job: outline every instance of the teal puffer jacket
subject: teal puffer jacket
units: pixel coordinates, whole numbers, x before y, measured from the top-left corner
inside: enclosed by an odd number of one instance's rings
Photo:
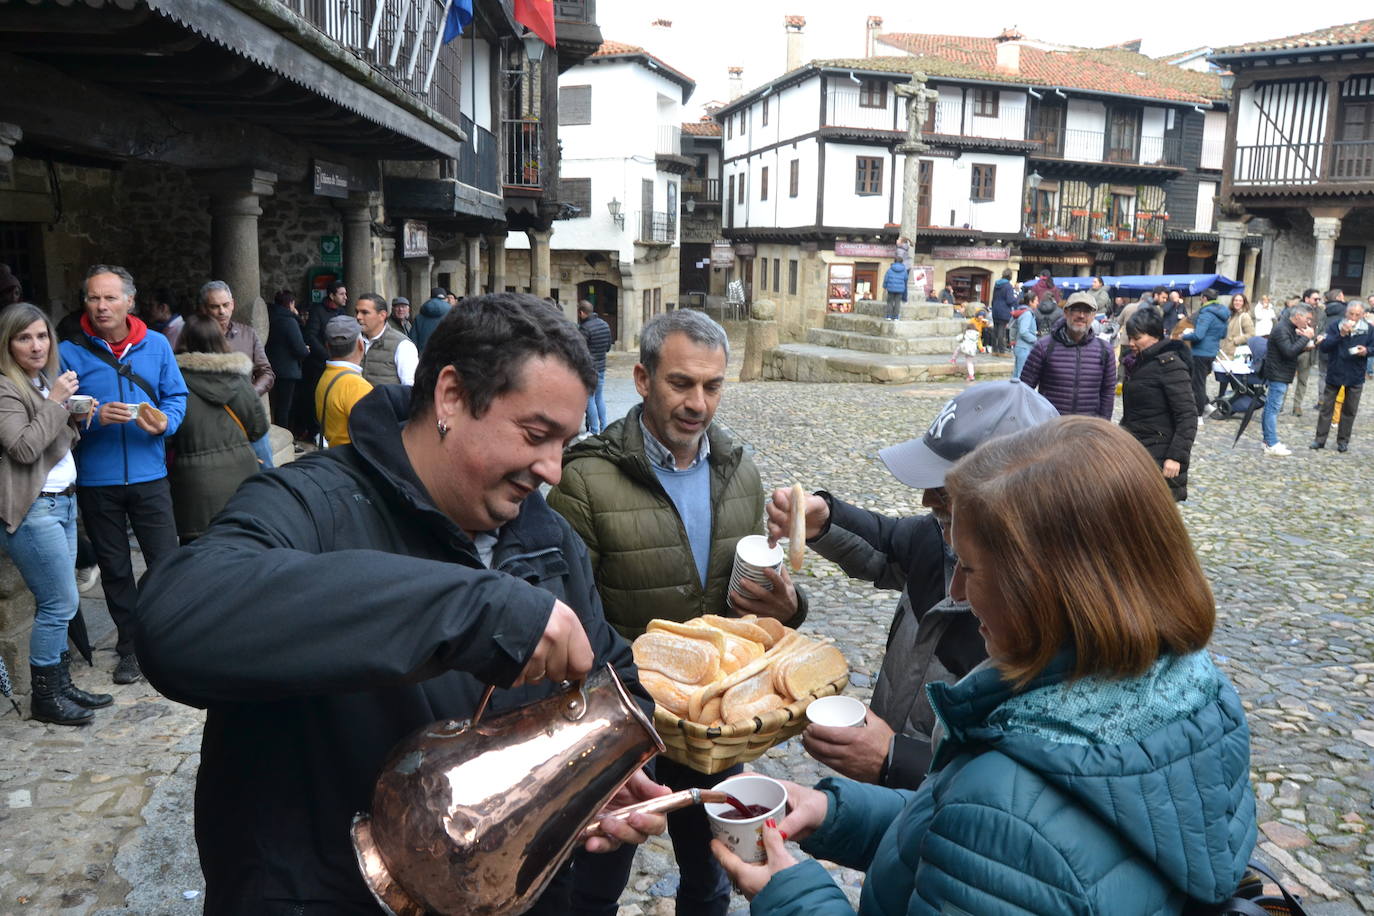
[[[917,792],[903,792],[836,779],[819,784],[831,796],[828,819],[803,847],[813,855],[866,871],[860,914],[1042,914],[1046,916],[1179,914],[1187,899],[1215,902],[1228,897],[1240,881],[1256,839],[1255,804],[1249,781],[1249,735],[1239,697],[1205,653],[1166,657],[1142,678],[1119,681],[1067,679],[1073,660],[1062,656],[1017,696],[994,668],[977,671],[956,685],[931,684],[928,694],[946,730],[928,779]],[[753,901],[751,913],[816,916],[853,911],[821,866],[809,861],[777,874]],[[1111,744],[1100,739],[1134,734]]]

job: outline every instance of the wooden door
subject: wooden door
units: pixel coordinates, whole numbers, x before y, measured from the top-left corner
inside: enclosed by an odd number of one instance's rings
[[[1031,135],[1028,139],[1041,141],[1044,154],[1052,156],[1062,156],[1064,148],[1064,126],[1066,115],[1066,108],[1061,104],[1054,104],[1032,99]]]
[[[1364,100],[1356,102],[1345,102],[1342,106],[1339,127],[1339,137],[1333,151],[1333,162],[1332,177],[1338,179],[1366,179],[1374,177],[1374,100]]]
[[[926,227],[931,225],[931,210],[933,163],[929,160],[919,160],[918,175],[918,202],[917,223],[918,227]]]
[[[880,288],[879,283],[880,265],[873,263],[857,263],[855,267],[854,274],[853,297],[855,302],[863,300],[873,300],[878,298]]]
[[[1136,162],[1139,147],[1140,115],[1136,109],[1110,109],[1108,120],[1106,160],[1114,162]]]

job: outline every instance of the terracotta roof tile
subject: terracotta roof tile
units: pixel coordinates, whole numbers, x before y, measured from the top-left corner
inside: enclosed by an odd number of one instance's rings
[[[667,72],[670,79],[685,85],[690,84],[689,88],[695,88],[695,80],[642,47],[606,39],[588,59],[605,59],[617,57],[642,57],[652,62]]]
[[[697,122],[682,122],[682,132],[689,135],[707,137],[720,137],[722,133],[720,124],[712,120],[704,119]]]
[[[1335,26],[1296,35],[1243,45],[1238,45],[1215,49],[1216,55],[1294,49],[1311,48],[1335,45],[1374,43],[1374,18],[1347,24]]]
[[[909,33],[884,33],[878,41],[916,56],[817,62],[829,65],[908,72],[918,68],[932,76],[1019,82],[1196,104],[1225,98],[1217,75],[1183,70],[1131,51],[1116,49],[1088,49],[1056,46],[1030,41],[1021,44],[1019,71],[1012,73],[997,67],[997,38]]]

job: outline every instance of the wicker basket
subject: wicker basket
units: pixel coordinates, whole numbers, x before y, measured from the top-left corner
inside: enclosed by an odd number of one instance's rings
[[[654,724],[666,747],[666,757],[705,774],[718,773],[736,764],[749,762],[759,757],[772,747],[802,732],[806,726],[805,709],[813,699],[840,693],[848,682],[848,673],[786,706],[746,721],[723,726],[707,726],[686,720],[668,712],[660,706],[655,707]]]

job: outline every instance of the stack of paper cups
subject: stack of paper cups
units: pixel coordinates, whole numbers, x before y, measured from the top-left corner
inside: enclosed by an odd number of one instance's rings
[[[742,538],[737,542],[733,569],[730,581],[729,592],[744,591],[738,587],[741,580],[748,579],[771,591],[772,585],[763,570],[771,569],[780,574],[785,558],[784,549],[780,546],[769,546],[767,537],[760,535],[749,535]]]

